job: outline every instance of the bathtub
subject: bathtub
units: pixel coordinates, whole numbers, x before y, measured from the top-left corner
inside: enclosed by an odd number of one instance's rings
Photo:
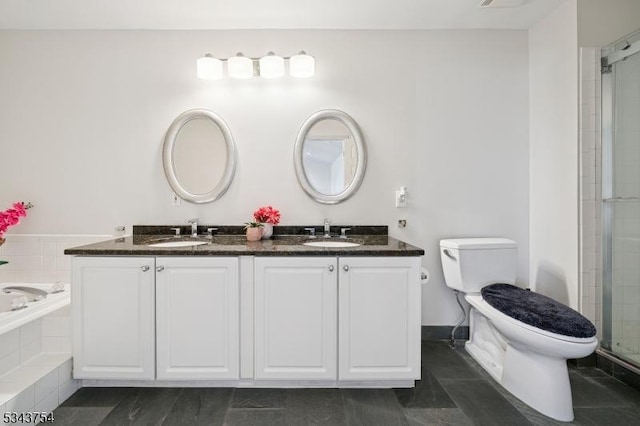
[[[8,294],[0,291],[0,338],[0,386],[0,416],[16,412],[49,413],[57,407],[80,387],[80,382],[72,379],[72,363],[70,339],[70,319],[69,315],[70,295],[70,285],[65,283],[63,292],[49,294],[43,300],[27,302],[23,309],[11,310],[11,302],[25,294],[17,291]],[[0,283],[0,290],[9,287],[30,287],[50,292],[54,283]]]
[[[22,326],[70,304],[70,284],[64,284],[64,291],[59,293],[50,294],[43,300],[27,302],[24,308],[17,310],[11,310],[11,302],[23,294],[19,292],[13,292],[9,294],[0,291],[0,335],[4,334],[14,329]],[[0,290],[6,287],[16,286],[37,288],[49,292],[52,288],[54,283],[1,283]]]

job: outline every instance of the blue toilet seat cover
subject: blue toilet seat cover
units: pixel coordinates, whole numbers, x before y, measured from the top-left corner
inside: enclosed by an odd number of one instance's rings
[[[481,291],[482,297],[489,305],[512,318],[542,330],[561,335],[579,338],[589,338],[595,336],[596,328],[588,319],[573,309],[546,296],[508,284],[497,283],[484,287]]]

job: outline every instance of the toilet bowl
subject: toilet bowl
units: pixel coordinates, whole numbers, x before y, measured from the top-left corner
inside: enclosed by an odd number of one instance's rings
[[[566,359],[585,357],[592,353],[598,344],[594,326],[577,312],[547,297],[523,290],[514,286],[517,264],[517,248],[515,242],[501,238],[442,239],[440,245],[443,268],[446,284],[453,289],[464,293],[465,299],[470,305],[470,339],[465,344],[465,348],[476,361],[502,386],[525,403],[545,415],[560,421],[572,421],[574,416]],[[502,297],[502,306],[496,302],[495,293]],[[481,293],[485,289],[486,299]]]

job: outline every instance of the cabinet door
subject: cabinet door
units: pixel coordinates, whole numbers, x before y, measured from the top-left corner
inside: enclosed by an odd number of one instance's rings
[[[420,263],[419,258],[405,257],[362,257],[358,258],[342,257],[339,261],[339,380],[373,380],[416,379],[420,377],[421,302],[419,273]]]
[[[134,257],[74,257],[72,263],[72,300],[74,377],[80,379],[154,379],[154,348],[154,259]]]
[[[156,261],[157,370],[157,379],[239,379],[239,332],[238,259],[221,257],[158,257]]]
[[[260,379],[336,379],[337,307],[337,258],[286,258],[258,257],[255,261],[255,378]]]

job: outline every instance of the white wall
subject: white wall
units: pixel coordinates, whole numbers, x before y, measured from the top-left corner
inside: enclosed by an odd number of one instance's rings
[[[576,308],[578,301],[578,262],[578,60],[576,0],[566,0],[562,5],[531,28],[529,32],[530,141],[530,280],[533,289]]]
[[[459,315],[443,283],[437,249],[440,237],[495,235],[513,238],[521,245],[519,279],[524,284],[528,275],[528,97],[527,32],[517,31],[0,31],[0,157],[0,207],[17,200],[32,201],[36,206],[15,232],[51,234],[109,234],[119,225],[184,223],[187,218],[198,217],[205,224],[242,224],[261,205],[270,204],[282,210],[282,224],[320,224],[325,216],[337,223],[389,225],[392,234],[427,250],[423,263],[432,271],[432,280],[424,295],[424,324],[452,324]],[[161,146],[164,134],[176,115],[190,108],[209,108],[225,119],[237,143],[239,164],[234,181],[223,198],[211,204],[170,207],[171,195],[161,167]],[[360,125],[368,145],[369,163],[363,185],[355,196],[343,204],[328,207],[311,201],[296,182],[291,156],[298,128],[311,113],[326,107],[347,111]],[[317,57],[317,76],[308,80],[199,81],[195,76],[195,60],[207,52],[223,58],[240,51],[255,57],[272,50],[287,56],[303,48]],[[400,185],[408,185],[410,209],[395,209],[392,196]],[[395,225],[398,219],[408,219],[408,228],[400,231]]]
[[[512,238],[519,246],[518,284],[528,286],[528,268],[528,52],[526,31],[505,33],[479,33],[483,37],[472,37],[462,32],[437,32],[420,51],[430,59],[420,64],[413,79],[414,88],[405,107],[411,132],[409,148],[411,153],[408,165],[411,175],[410,182],[395,179],[395,188],[407,183],[410,208],[406,215],[401,209],[394,212],[397,218],[408,217],[407,240],[420,244],[427,251],[422,263],[431,271],[431,280],[423,289],[423,324],[454,324],[461,315],[452,293],[444,284],[439,254],[439,240],[444,238],[483,237],[493,236]]]
[[[578,25],[578,40],[580,46],[597,47],[601,47],[612,43],[634,31],[640,30],[640,1],[636,0],[579,0],[577,3]]]

